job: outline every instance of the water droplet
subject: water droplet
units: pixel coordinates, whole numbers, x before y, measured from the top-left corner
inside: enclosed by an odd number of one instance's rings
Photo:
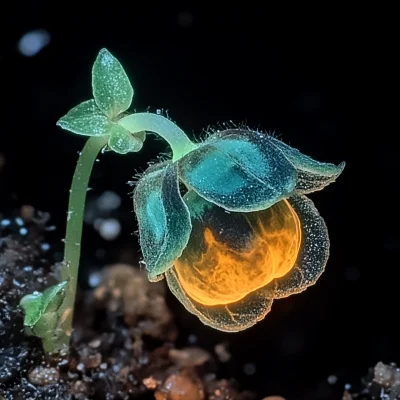
[[[106,191],[100,196],[99,196],[96,202],[99,209],[103,211],[108,211],[117,209],[121,204],[121,198],[115,193],[111,191]]]
[[[33,56],[37,54],[45,47],[50,43],[50,33],[43,29],[37,29],[29,32],[23,35],[20,39],[18,43],[18,49],[22,55],[29,57]]]
[[[102,220],[102,222],[99,228],[99,232],[102,237],[106,240],[110,241],[116,239],[119,235],[121,231],[121,226],[118,220],[111,218],[109,219]]]

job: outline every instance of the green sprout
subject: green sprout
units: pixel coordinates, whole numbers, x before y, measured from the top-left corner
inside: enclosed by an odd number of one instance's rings
[[[157,133],[169,143],[173,152],[173,158],[177,159],[197,147],[187,137],[184,132],[170,120],[158,114],[148,113],[129,114],[127,111],[131,105],[134,92],[131,84],[121,64],[107,49],[101,49],[95,61],[92,70],[92,83],[93,99],[85,101],[73,108],[57,122],[58,126],[73,133],[89,137],[79,157],[71,185],[68,210],[63,263],[61,274],[63,280],[59,285],[49,288],[42,294],[37,292],[23,297],[20,304],[25,314],[24,323],[26,334],[40,337],[43,341],[45,352],[54,353],[68,350],[69,342],[72,331],[73,312],[76,294],[80,258],[82,230],[84,210],[90,175],[94,164],[100,152],[111,151],[122,154],[137,152],[142,148],[146,131]],[[46,296],[52,293],[60,304],[56,308],[50,307]],[[55,289],[62,287],[62,291]]]
[[[221,331],[236,332],[248,328],[264,318],[269,311],[274,300],[301,292],[315,283],[324,270],[329,254],[329,238],[325,223],[310,199],[305,195],[322,189],[334,181],[342,173],[345,163],[338,165],[316,161],[268,134],[242,128],[214,132],[200,143],[193,143],[179,127],[162,115],[150,113],[129,113],[134,91],[119,61],[103,48],[97,56],[92,72],[93,98],[78,105],[58,121],[59,126],[76,134],[89,137],[79,157],[70,192],[61,283],[42,292],[25,296],[20,304],[24,311],[26,333],[42,338],[45,351],[49,353],[67,350],[71,333],[80,256],[84,207],[90,175],[96,158],[101,151],[113,151],[119,154],[140,152],[147,133],[156,133],[167,141],[172,151],[172,158],[150,166],[140,178],[134,190],[134,209],[138,224],[140,245],[149,281],[165,279],[171,291],[188,311],[196,315],[203,323]]]

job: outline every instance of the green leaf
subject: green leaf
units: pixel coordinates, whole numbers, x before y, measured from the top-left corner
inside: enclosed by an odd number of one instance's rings
[[[23,310],[25,315],[24,320],[24,325],[30,327],[34,326],[40,318],[42,314],[41,312],[42,308],[42,302],[43,294],[39,292],[35,292],[32,294],[30,294],[23,297],[20,302],[20,305]]]
[[[110,129],[109,132],[110,137],[108,143],[109,147],[114,151],[120,154],[125,154],[129,152],[137,152],[143,147],[143,142],[138,138],[134,136],[127,130],[121,126],[116,124],[113,124]]]
[[[134,192],[134,207],[138,222],[140,244],[149,280],[154,281],[159,280],[163,275],[181,255],[189,240],[191,229],[191,223],[189,211],[180,194],[176,163],[165,162],[154,165],[149,168],[138,182]]]
[[[57,125],[64,129],[68,130],[74,133],[87,136],[102,136],[106,134],[109,128],[110,122],[97,106],[93,99],[82,103],[72,109],[63,117],[57,122]]]
[[[125,111],[130,107],[133,96],[133,89],[127,76],[123,68],[117,59],[113,56],[105,49],[101,49],[98,55],[93,66],[92,73],[92,86],[94,98],[99,108],[111,119],[117,117],[120,113]]]
[[[64,281],[56,285],[48,288],[43,292],[43,306],[44,312],[53,312],[58,310],[65,296],[65,290],[68,282]]]
[[[24,296],[20,301],[20,305],[23,310],[25,315],[24,320],[24,325],[30,328],[34,328],[45,315],[47,313],[54,312],[58,310],[65,296],[65,291],[67,282],[65,281],[48,288],[42,293],[38,292]]]

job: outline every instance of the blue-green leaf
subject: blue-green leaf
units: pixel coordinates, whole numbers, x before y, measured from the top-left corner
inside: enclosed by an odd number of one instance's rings
[[[179,160],[179,173],[181,178],[189,188],[191,188],[204,198],[230,211],[241,211],[245,212],[262,210],[282,199],[288,197],[295,187],[297,179],[296,169],[276,147],[272,145],[268,136],[257,132],[240,129],[225,130],[212,136],[195,150],[189,153]]]
[[[109,131],[110,137],[108,143],[109,147],[114,151],[120,154],[125,154],[131,152],[136,152],[140,151],[144,143],[138,138],[133,135],[127,130],[121,126],[113,123]]]
[[[298,181],[295,190],[297,194],[304,194],[313,192],[322,189],[331,183],[335,181],[342,172],[346,164],[343,162],[337,166],[331,163],[325,163],[317,161],[301,153],[299,150],[295,149],[275,138],[271,137],[271,144],[281,151],[284,156],[288,159],[296,169],[298,173]]]
[[[81,103],[72,109],[56,123],[57,125],[64,129],[68,130],[74,133],[87,136],[102,136],[106,134],[110,124],[109,120],[101,111],[97,106],[93,99]]]
[[[129,80],[122,66],[116,58],[106,49],[101,49],[98,55],[93,66],[92,73],[92,86],[94,98],[99,108],[111,119],[117,117],[120,113],[125,111],[130,107],[133,96],[133,89]]]
[[[134,192],[134,207],[138,222],[140,243],[147,272],[150,280],[159,280],[161,275],[172,266],[175,260],[180,257],[189,240],[191,229],[191,223],[189,211],[180,194],[176,164],[165,162],[150,167],[139,181]]]

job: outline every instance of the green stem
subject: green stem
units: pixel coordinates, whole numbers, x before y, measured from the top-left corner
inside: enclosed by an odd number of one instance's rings
[[[120,119],[117,123],[132,133],[136,133],[145,131],[152,132],[157,134],[167,141],[171,148],[173,153],[173,161],[176,161],[191,151],[197,148],[197,145],[190,141],[182,129],[181,129],[170,120],[160,115],[151,113],[135,113]]]
[[[73,313],[77,287],[77,282],[81,248],[81,242],[85,203],[89,180],[93,166],[99,153],[107,143],[108,137],[90,137],[87,141],[79,157],[73,178],[70,192],[65,241],[64,256],[64,264],[62,270],[62,279],[68,282],[67,292],[63,302],[61,312],[63,329],[67,336],[65,340],[69,340],[72,330]],[[65,343],[67,347],[70,343]]]

